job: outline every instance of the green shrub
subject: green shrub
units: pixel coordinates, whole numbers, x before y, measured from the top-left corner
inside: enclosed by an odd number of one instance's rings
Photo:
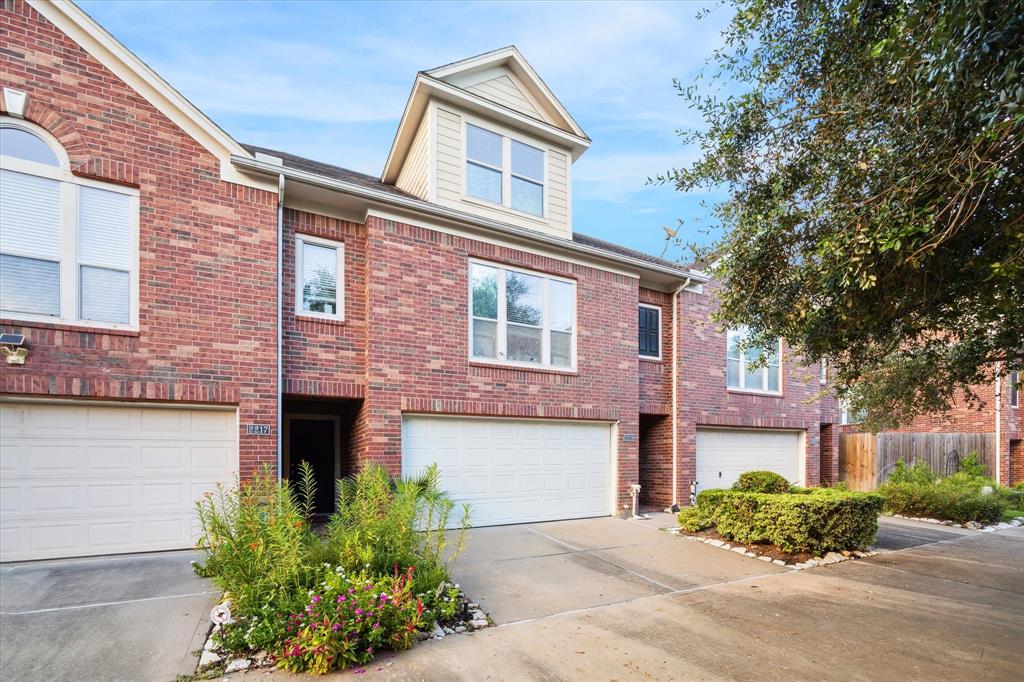
[[[973,477],[987,477],[987,471],[985,465],[978,461],[978,456],[976,452],[972,452],[960,462],[959,471]]]
[[[898,461],[895,466],[888,479],[888,482],[898,483],[930,484],[935,482],[936,478],[934,473],[926,462],[916,462],[911,467],[907,467],[906,463],[902,461]]]
[[[787,493],[791,486],[786,478],[772,471],[750,471],[741,474],[732,487],[733,491],[764,493]]]
[[[725,491],[718,497],[714,510],[717,532],[724,537],[742,543],[772,543],[789,552],[807,551],[814,554],[855,548],[873,543],[877,532],[877,516],[883,505],[882,497],[876,494],[848,492],[825,489],[799,489],[798,491],[784,494],[772,494]]]
[[[689,532],[696,532],[714,525],[702,511],[696,506],[691,506],[681,509],[677,516],[678,521],[681,528]]]
[[[348,571],[366,570],[375,575],[385,575],[394,571],[396,567],[413,567],[413,586],[416,594],[425,594],[436,590],[447,579],[451,563],[461,551],[470,519],[468,506],[463,506],[454,546],[449,547],[446,529],[452,522],[453,503],[439,488],[439,468],[432,464],[419,479],[393,480],[382,466],[369,465],[350,479],[341,482],[336,514],[330,519],[327,529],[327,544],[336,562]]]
[[[937,484],[925,485],[913,483],[886,483],[879,487],[879,493],[885,497],[885,512],[907,516],[932,518],[963,523],[970,521],[989,523],[998,521],[1009,505],[1005,498],[995,491],[986,493],[982,490],[983,485],[969,483],[963,479],[947,482],[952,476]]]

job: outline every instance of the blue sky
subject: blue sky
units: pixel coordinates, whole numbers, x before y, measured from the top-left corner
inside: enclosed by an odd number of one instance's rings
[[[690,81],[720,41],[720,30],[730,17],[724,7],[697,21],[702,3],[529,3],[189,2],[127,2],[81,0],[84,9],[239,141],[275,148],[376,175],[380,173],[416,72],[515,43],[594,142],[573,168],[575,230],[656,254],[663,252],[665,226],[675,227],[679,218],[685,220],[680,236],[689,241],[707,242],[714,231],[706,203],[717,197],[705,193],[684,195],[671,188],[647,186],[647,177],[693,158],[695,151],[683,147],[674,131],[700,122],[671,88],[672,78]],[[665,257],[680,258],[683,251],[671,248]]]

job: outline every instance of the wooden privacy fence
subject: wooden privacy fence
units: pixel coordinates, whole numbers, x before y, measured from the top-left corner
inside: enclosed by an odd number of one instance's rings
[[[887,480],[897,462],[902,461],[909,465],[922,461],[928,463],[932,470],[940,475],[952,473],[957,469],[957,460],[961,461],[970,454],[976,454],[980,463],[984,464],[988,475],[994,478],[996,441],[994,433],[854,433],[839,435],[839,466],[840,478],[851,490],[870,491]]]

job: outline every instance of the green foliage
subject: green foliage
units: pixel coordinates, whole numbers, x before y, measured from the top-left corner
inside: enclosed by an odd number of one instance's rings
[[[432,464],[419,479],[393,481],[383,467],[371,464],[350,479],[341,482],[336,512],[327,525],[327,541],[331,554],[345,570],[353,571],[365,568],[374,574],[386,574],[398,567],[414,567],[414,587],[417,594],[435,591],[447,578],[451,562],[461,551],[470,519],[468,505],[462,508],[455,543],[450,547],[446,529],[452,522],[453,502],[439,489],[439,468]]]
[[[873,543],[877,532],[877,517],[883,505],[882,497],[872,493],[845,492],[833,489],[795,489],[790,493],[774,494],[725,491],[704,502],[715,519],[716,529],[721,536],[742,543],[771,543],[788,552],[806,551],[815,554],[854,548]]]
[[[280,648],[278,666],[289,671],[324,674],[335,668],[344,668],[369,662],[380,649],[402,650],[409,647],[418,628],[422,625],[423,603],[412,595],[412,569],[389,576],[374,576],[364,573],[348,574],[339,567],[333,571],[327,571],[303,610],[291,617],[287,629],[290,635]]]
[[[854,412],[866,411],[865,429],[890,428],[920,414],[948,409],[956,398],[977,404],[972,386],[991,383],[999,362],[1003,371],[1024,369],[1024,178],[1024,14],[1017,0],[935,0],[931,2],[858,0],[730,0],[736,12],[704,74],[691,86],[676,85],[687,103],[703,117],[702,125],[683,133],[685,142],[702,151],[699,160],[656,178],[683,191],[716,189],[729,196],[714,209],[724,240],[697,253],[721,283],[717,321],[731,327],[746,325],[752,332],[751,346],[769,348],[779,336],[808,363],[828,358],[832,385]]]
[[[879,487],[879,493],[885,497],[885,511],[906,516],[932,518],[963,523],[970,521],[989,523],[998,521],[1006,509],[1014,503],[1012,491],[1000,487],[984,475],[984,465],[978,464],[975,456],[968,456],[962,461],[960,472],[938,479],[925,462],[919,462],[909,469],[900,462],[888,481]]]
[[[236,652],[277,649],[288,634],[289,618],[307,605],[310,594],[330,576],[339,575],[332,567],[339,566],[343,574],[385,580],[396,580],[401,573],[403,589],[414,590],[433,611],[426,612],[429,619],[452,608],[446,586],[451,565],[462,549],[470,512],[463,507],[461,525],[454,543],[449,541],[446,529],[452,522],[453,504],[439,488],[436,465],[421,478],[393,481],[380,466],[367,467],[352,479],[340,482],[338,510],[328,522],[326,534],[314,533],[308,521],[315,510],[316,486],[312,471],[304,464],[296,484],[278,480],[267,468],[234,488],[219,487],[196,504],[202,532],[196,547],[204,552],[204,560],[195,566],[197,573],[211,578],[230,600],[234,622],[222,627],[219,637],[222,647]],[[321,635],[313,629],[308,634],[315,639]],[[317,667],[311,659],[303,665]]]
[[[785,493],[789,491],[791,485],[783,476],[771,471],[750,471],[741,474],[733,485],[731,490],[746,492],[775,493]]]
[[[907,467],[905,461],[899,460],[890,475],[888,481],[894,483],[911,483],[923,485],[931,484],[935,482],[935,476],[927,462],[916,462],[911,467]]]
[[[697,506],[691,506],[682,508],[677,516],[678,521],[681,528],[689,532],[696,532],[714,525],[713,521]]]

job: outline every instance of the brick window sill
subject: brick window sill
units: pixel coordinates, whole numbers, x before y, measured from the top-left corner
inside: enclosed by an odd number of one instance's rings
[[[747,390],[731,388],[727,388],[727,393],[732,394],[758,397],[780,399],[784,397],[782,393]]]
[[[578,376],[578,371],[568,370],[560,370],[552,368],[540,367],[533,367],[474,361],[469,361],[469,367],[482,368],[510,372],[526,372],[538,374],[565,376],[569,376],[573,377]]]
[[[65,323],[20,320],[4,318],[0,320],[0,325],[16,327],[60,331],[98,334],[110,336],[137,337],[141,336],[139,330],[113,328]]]

